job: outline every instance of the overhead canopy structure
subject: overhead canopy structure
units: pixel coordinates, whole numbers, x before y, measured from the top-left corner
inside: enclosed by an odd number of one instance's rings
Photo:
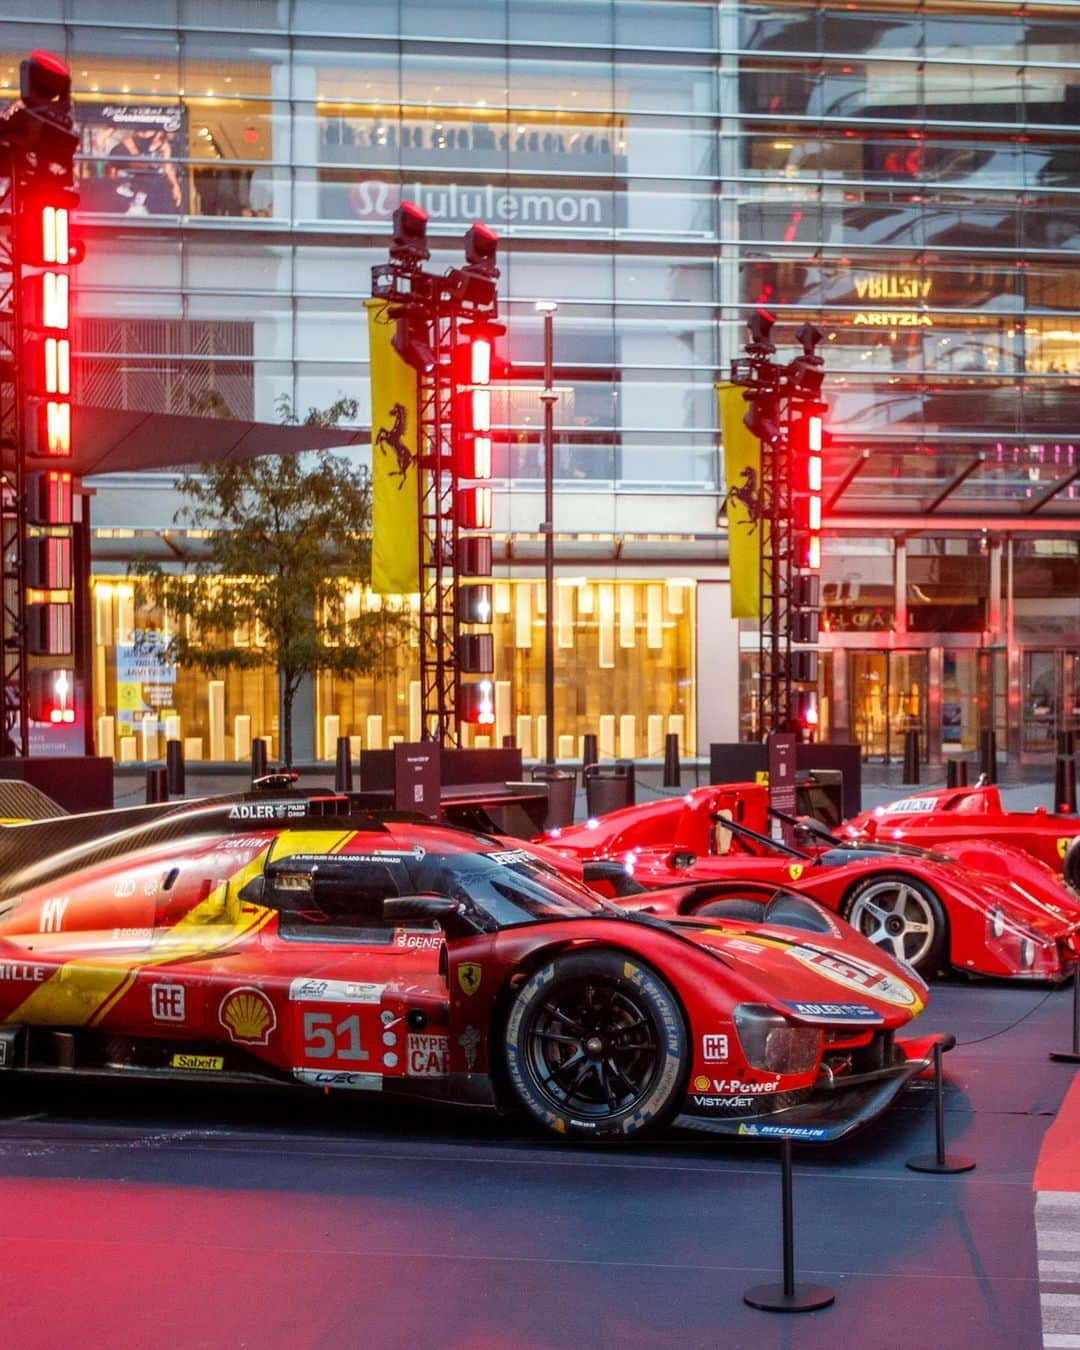
[[[824,498],[827,523],[835,528],[877,520],[882,528],[921,521],[951,527],[963,521],[982,525],[992,521],[1013,530],[1075,529],[1080,521],[1080,438],[1034,436],[1022,442],[968,436],[949,442],[915,444],[874,437],[857,443],[837,436],[825,456]]]
[[[368,442],[367,432],[303,425],[290,425],[200,416],[76,405],[73,409],[72,455],[62,466],[81,477],[97,474],[175,469],[180,466],[349,446]],[[40,467],[56,467],[56,460],[40,461]]]

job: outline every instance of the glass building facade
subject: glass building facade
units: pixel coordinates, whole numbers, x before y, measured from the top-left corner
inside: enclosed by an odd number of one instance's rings
[[[742,346],[747,315],[761,305],[777,315],[781,343],[807,318],[827,332],[829,430],[821,704],[830,735],[859,738],[869,755],[896,756],[905,729],[921,726],[932,758],[970,747],[986,725],[1013,756],[1049,754],[1057,732],[1080,723],[1080,438],[1075,391],[1080,368],[1080,5],[988,0],[738,3],[666,0],[167,0],[10,0],[0,30],[0,95],[13,96],[21,54],[45,46],[70,60],[83,142],[76,393],[84,403],[180,413],[219,409],[272,422],[282,395],[301,410],[353,395],[370,421],[363,303],[372,264],[385,259],[391,211],[406,196],[429,211],[435,265],[459,261],[462,231],[477,217],[500,230],[509,371],[498,392],[496,444],[501,732],[536,739],[542,692],[540,319],[534,301],[555,299],[559,730],[575,753],[582,733],[599,730],[613,752],[656,753],[656,733],[678,728],[689,750],[746,733],[753,723],[755,634],[727,618],[723,463],[714,387]],[[97,713],[120,731],[125,557],[159,541],[175,509],[166,479],[95,482],[99,587]],[[312,750],[322,754],[331,729],[364,740],[409,734],[412,677],[406,652],[397,669],[362,687],[312,689]],[[273,691],[239,686],[225,689],[224,727],[273,734]],[[203,724],[206,691],[194,688],[171,709],[210,751],[224,734]]]

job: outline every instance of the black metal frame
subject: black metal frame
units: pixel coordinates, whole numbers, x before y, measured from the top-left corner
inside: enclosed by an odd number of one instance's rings
[[[18,245],[18,157],[9,144],[0,140],[0,535],[2,600],[0,610],[0,691],[4,753],[28,754],[28,658],[24,566],[27,532],[25,483],[23,362],[19,348],[23,329],[21,310],[21,268]]]

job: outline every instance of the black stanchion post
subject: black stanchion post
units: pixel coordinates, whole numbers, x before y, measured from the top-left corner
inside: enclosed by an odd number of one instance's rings
[[[598,762],[598,742],[597,735],[593,733],[585,733],[583,737],[583,768]]]
[[[919,733],[917,729],[905,730],[904,737],[903,764],[903,783],[908,784],[918,784],[920,780],[920,764]]]
[[[966,760],[958,759],[948,759],[946,769],[946,786],[950,788],[963,787],[968,786],[968,765]]]
[[[146,802],[150,804],[168,800],[168,793],[166,773],[166,769],[162,767],[153,767],[146,770]]]
[[[681,786],[681,769],[679,751],[679,739],[677,733],[668,733],[665,738],[665,750],[663,780],[663,786],[667,788],[672,787],[677,788]]]
[[[1055,762],[1055,781],[1052,811],[1076,814],[1077,803],[1076,762],[1073,754],[1058,753]]]
[[[516,740],[515,736],[506,734],[502,738],[502,747],[512,749],[516,748]]]
[[[794,1269],[794,1232],[792,1142],[786,1137],[781,1143],[782,1233],[783,1283],[753,1286],[744,1292],[743,1299],[749,1306],[766,1311],[791,1313],[812,1311],[831,1305],[835,1300],[835,1292],[828,1287],[795,1283]]]
[[[911,1170],[942,1174],[966,1172],[975,1169],[975,1160],[957,1156],[947,1157],[945,1149],[943,1078],[941,1041],[935,1043],[933,1049],[935,1076],[935,1115],[936,1147],[935,1156],[923,1155],[907,1160],[906,1165]]]
[[[185,765],[183,743],[177,739],[169,739],[166,744],[166,766],[167,790],[170,795],[178,795],[183,796],[185,792]]]
[[[267,744],[264,738],[254,738],[251,745],[251,776],[253,781],[267,774]]]
[[[1075,1063],[1080,1062],[1080,961],[1074,967],[1073,990],[1073,1021],[1072,1048],[1068,1051],[1053,1051],[1049,1052],[1049,1059],[1054,1060]]]
[[[351,755],[351,744],[348,736],[338,736],[336,745],[335,791],[341,793],[351,792],[353,788],[353,769]]]
[[[996,748],[996,733],[990,729],[985,729],[980,732],[979,745],[979,761],[980,775],[984,777],[987,783],[995,783],[997,779]]]

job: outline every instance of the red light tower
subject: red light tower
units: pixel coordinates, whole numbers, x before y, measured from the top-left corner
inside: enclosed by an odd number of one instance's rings
[[[759,639],[760,665],[759,734],[793,731],[811,739],[818,724],[817,695],[821,549],[823,518],[823,417],[827,409],[820,397],[825,365],[816,350],[824,336],[820,328],[805,322],[795,335],[803,352],[785,367],[773,361],[776,348],[771,339],[774,317],[760,309],[749,319],[748,359],[733,364],[732,381],[745,386],[748,407],[744,422],[762,443],[760,486],[754,503],[762,528],[759,581],[761,600]]]
[[[418,507],[420,526],[420,658],[422,735],[444,745],[456,745],[460,723],[489,727],[494,721],[494,688],[490,678],[472,682],[459,681],[459,674],[490,676],[494,667],[490,587],[472,582],[492,576],[492,418],[490,386],[494,339],[505,331],[497,321],[497,234],[479,221],[465,234],[465,264],[438,277],[422,269],[429,256],[426,215],[416,204],[405,202],[395,210],[389,263],[372,268],[372,296],[389,300],[396,325],[394,347],[419,374]]]
[[[11,345],[0,356],[0,548],[3,558],[2,691],[3,753],[30,753],[29,720],[66,724],[77,720],[73,671],[76,581],[72,474],[51,466],[72,457],[71,366],[71,268],[81,255],[71,239],[71,214],[79,199],[74,190],[74,157],[78,142],[71,115],[70,73],[64,62],[50,53],[36,51],[20,65],[20,97],[0,115],[0,290],[7,300],[0,305],[0,330],[13,334]],[[61,688],[63,698],[50,702],[41,692]],[[38,717],[48,703],[49,715]]]

